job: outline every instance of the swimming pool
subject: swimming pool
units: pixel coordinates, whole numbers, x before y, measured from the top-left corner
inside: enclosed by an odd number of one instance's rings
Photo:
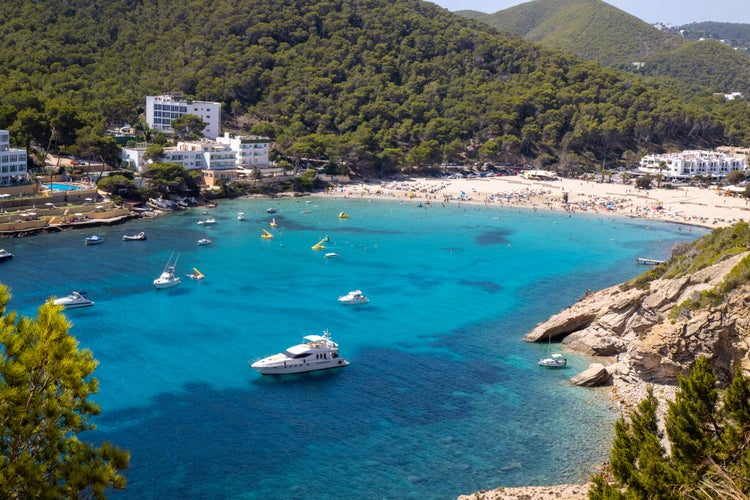
[[[47,183],[43,185],[53,191],[69,191],[82,190],[83,188],[79,186],[70,184],[58,183]]]

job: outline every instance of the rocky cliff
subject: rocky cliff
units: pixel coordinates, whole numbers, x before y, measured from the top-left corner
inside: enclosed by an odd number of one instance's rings
[[[600,357],[625,403],[634,403],[626,394],[636,385],[675,386],[679,374],[687,374],[697,356],[704,355],[709,359],[720,381],[725,382],[729,380],[735,361],[749,369],[747,334],[750,323],[750,286],[744,283],[726,293],[715,293],[730,278],[730,274],[750,253],[745,251],[721,258],[716,262],[693,273],[669,279],[659,278],[638,286],[619,285],[588,294],[575,304],[536,326],[523,340],[533,342],[561,341],[569,349],[587,355]],[[705,307],[689,307],[708,294],[715,298]],[[638,400],[643,391],[639,390],[633,396]]]

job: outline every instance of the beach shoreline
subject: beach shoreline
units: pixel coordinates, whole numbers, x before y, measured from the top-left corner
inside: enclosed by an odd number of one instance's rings
[[[372,180],[339,185],[312,195],[345,198],[385,199],[423,203],[456,203],[504,207],[522,207],[539,210],[563,211],[572,216],[578,213],[625,216],[632,218],[677,223],[712,229],[750,220],[750,200],[740,196],[733,196],[720,189],[688,186],[673,189],[657,188],[642,191],[629,184],[605,183],[575,179],[533,180],[518,176],[449,179],[413,177],[396,180]]]

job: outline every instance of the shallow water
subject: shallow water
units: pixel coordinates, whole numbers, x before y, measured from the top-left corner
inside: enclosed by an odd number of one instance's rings
[[[571,388],[566,380],[589,364],[586,358],[570,354],[566,370],[541,369],[535,361],[552,347],[525,343],[520,339],[536,324],[583,296],[586,289],[599,289],[633,277],[645,269],[635,264],[635,257],[665,258],[675,242],[695,239],[703,230],[631,219],[522,210],[435,204],[420,208],[408,203],[311,198],[301,199],[227,201],[209,212],[219,223],[200,226],[201,209],[96,230],[106,239],[102,245],[84,247],[85,233],[77,231],[4,241],[15,258],[0,265],[0,280],[12,288],[11,308],[29,316],[50,295],[62,296],[75,289],[88,291],[94,307],[68,311],[73,334],[99,361],[100,393],[94,397],[103,409],[87,439],[111,441],[133,453],[126,492],[113,492],[110,498],[448,498],[492,487],[583,481],[607,455],[614,412],[608,405],[608,389]],[[247,362],[276,352],[327,328],[351,366],[340,370],[295,376],[263,377],[250,370]],[[178,271],[184,282],[173,289],[155,290],[152,284],[172,252],[179,253]],[[372,302],[359,306],[343,306],[335,299],[353,289],[362,289]],[[123,242],[121,236],[145,230],[149,240]],[[196,267],[207,277],[197,282],[186,277]],[[324,251],[310,249],[327,234]],[[259,238],[264,227],[276,236],[271,240]],[[214,240],[210,246],[196,245],[203,236]],[[338,219],[341,210],[350,214],[350,219]],[[333,250],[339,258],[323,258]],[[274,216],[279,227],[268,226]]]

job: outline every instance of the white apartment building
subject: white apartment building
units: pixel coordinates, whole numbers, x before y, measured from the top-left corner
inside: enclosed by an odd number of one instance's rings
[[[745,172],[746,168],[746,157],[740,154],[726,153],[713,151],[689,150],[678,153],[672,153],[660,155],[647,155],[640,160],[637,171],[650,174],[655,176],[660,174],[665,179],[680,180],[686,180],[698,175],[715,178],[722,178],[731,172],[737,170]],[[665,164],[660,168],[661,161]]]
[[[22,149],[10,148],[10,133],[6,130],[0,130],[0,186],[7,186],[20,183],[24,183],[29,181],[29,176],[27,166],[27,152]]]
[[[271,141],[269,138],[257,136],[242,136],[225,132],[224,136],[216,138],[218,143],[228,145],[236,154],[236,159],[235,164],[237,168],[251,168],[257,166],[266,166],[269,162],[269,149]]]
[[[199,141],[179,142],[176,147],[170,147],[164,148],[164,157],[163,162],[170,162],[177,163],[188,169],[215,171],[235,170],[242,167],[258,167],[267,166],[269,162],[269,146],[272,141],[268,138],[255,136],[235,137],[226,134],[217,141],[206,139]],[[143,158],[146,148],[122,148],[122,162],[133,168],[138,172],[142,172],[148,169],[148,164]]]
[[[221,104],[217,102],[196,101],[178,94],[169,94],[158,96],[146,96],[146,122],[152,129],[170,134],[174,133],[172,126],[173,120],[187,114],[197,115],[207,124],[203,131],[204,137],[214,139],[219,136],[221,112]]]

